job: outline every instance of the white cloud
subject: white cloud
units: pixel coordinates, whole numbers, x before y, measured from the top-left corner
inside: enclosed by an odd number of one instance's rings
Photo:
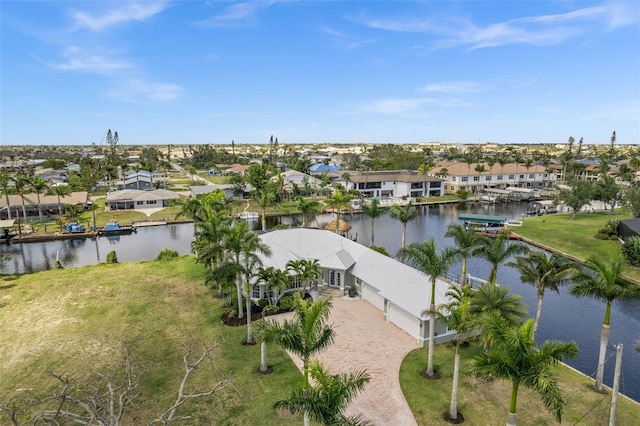
[[[230,27],[244,25],[262,9],[276,2],[270,1],[261,1],[259,2],[249,2],[233,4],[225,8],[219,13],[203,21],[198,22],[197,25],[208,27]]]
[[[158,2],[145,1],[132,3],[124,2],[116,2],[117,7],[100,15],[77,11],[70,14],[77,28],[87,29],[93,31],[101,31],[107,28],[132,21],[143,21],[165,10],[168,6],[167,2],[162,1]]]
[[[430,84],[420,89],[421,92],[436,93],[456,94],[467,93],[477,93],[487,91],[488,87],[476,82],[468,81],[451,81],[449,82],[443,82]]]
[[[470,18],[450,17],[431,17],[424,19],[409,18],[401,19],[386,18],[382,19],[361,17],[355,20],[371,28],[400,32],[412,32],[430,34],[440,38],[435,43],[435,48],[445,48],[457,46],[468,46],[472,49],[518,44],[539,45],[548,45],[557,44],[582,34],[587,34],[604,29],[614,29],[634,23],[640,22],[640,9],[630,3],[606,3],[601,5],[579,9],[567,13],[524,17],[485,25],[475,24]]]
[[[66,61],[57,63],[46,63],[47,66],[58,70],[83,71],[92,72],[102,74],[109,74],[122,69],[130,68],[132,65],[125,61],[108,58],[101,54],[92,52],[88,52],[77,46],[72,46],[67,48],[63,51],[63,55]]]
[[[150,82],[138,79],[131,79],[120,83],[117,89],[112,89],[108,92],[108,96],[115,99],[128,102],[152,101],[153,102],[166,102],[171,101],[177,98],[182,90],[182,87],[175,84],[163,82]]]

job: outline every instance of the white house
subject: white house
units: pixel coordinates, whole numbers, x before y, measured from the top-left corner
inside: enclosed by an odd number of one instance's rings
[[[301,187],[305,185],[305,180],[311,186],[318,186],[321,184],[321,180],[317,178],[307,174],[294,170],[287,170],[272,178],[272,180],[276,181],[280,175],[281,177],[282,175],[285,185],[292,186],[294,184]]]
[[[301,259],[316,260],[321,268],[320,284],[343,290],[355,285],[361,298],[378,308],[386,320],[394,324],[424,344],[428,342],[429,317],[422,313],[429,305],[431,290],[430,277],[411,267],[370,249],[358,243],[329,231],[303,228],[294,228],[271,231],[260,235],[260,239],[272,249],[272,256],[261,258],[264,267],[272,267],[285,270],[288,261]],[[446,342],[454,339],[456,331],[450,330],[443,323],[436,323],[436,343]],[[435,299],[438,306],[447,302],[446,293],[451,284],[437,278]],[[264,298],[264,288],[259,286],[260,295]]]
[[[107,194],[105,203],[108,210],[129,210],[133,209],[138,210],[143,209],[168,207],[168,199],[178,199],[181,197],[174,192],[162,189],[152,190],[144,190],[126,189],[124,190],[111,192]]]
[[[345,182],[346,189],[357,189],[366,196],[371,197],[418,197],[439,196],[444,195],[444,185],[443,180],[435,176],[421,175],[413,171],[373,171],[356,175],[352,175],[349,182]]]

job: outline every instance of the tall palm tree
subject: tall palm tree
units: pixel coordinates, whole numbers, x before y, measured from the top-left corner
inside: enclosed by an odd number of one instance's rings
[[[529,320],[518,328],[513,327],[499,315],[488,315],[484,322],[484,329],[486,333],[490,334],[493,344],[489,352],[475,358],[469,371],[473,376],[481,378],[499,378],[511,381],[512,389],[509,411],[507,418],[507,426],[516,426],[517,418],[517,399],[519,387],[523,386],[531,389],[540,395],[545,407],[557,420],[561,421],[564,402],[557,381],[554,376],[552,367],[563,359],[576,356],[579,350],[575,342],[545,341],[540,347],[536,347],[533,335],[533,320]]]
[[[12,185],[9,184],[12,180],[9,174],[5,169],[0,174],[0,189],[4,195],[7,206],[7,212],[9,221],[12,219],[11,212],[11,206],[10,202],[9,195],[12,189]]]
[[[465,283],[467,272],[467,259],[472,256],[474,250],[478,245],[481,237],[470,228],[465,229],[465,227],[459,224],[454,224],[449,225],[445,234],[445,237],[453,238],[457,255],[462,261],[460,281],[461,285]]]
[[[479,244],[473,252],[474,256],[487,260],[492,266],[488,279],[489,285],[495,285],[497,281],[497,273],[499,265],[503,263],[510,257],[519,254],[526,254],[529,250],[527,246],[518,242],[511,242],[509,239],[509,231],[505,229],[498,232],[495,238],[483,237],[479,240]]]
[[[306,395],[301,387],[294,388],[287,399],[278,401],[273,406],[277,409],[286,409],[293,413],[307,412],[312,419],[322,425],[329,426],[341,425],[346,426],[360,426],[371,425],[361,415],[347,417],[344,412],[349,403],[364,387],[370,380],[370,375],[364,370],[360,370],[349,373],[331,374],[317,361],[312,361],[310,365],[310,375],[314,383],[309,389]]]
[[[369,217],[371,220],[371,246],[374,246],[375,219],[383,215],[387,212],[380,207],[380,202],[377,198],[373,198],[370,203],[362,205],[362,210],[365,216]]]
[[[256,199],[262,211],[261,218],[261,222],[262,230],[265,231],[267,230],[266,217],[266,209],[273,204],[275,200],[275,196],[273,192],[271,192],[270,188],[264,188],[266,189],[257,190],[255,194]]]
[[[322,210],[322,205],[319,201],[306,198],[302,196],[299,196],[297,202],[297,207],[300,211],[302,215],[302,227],[306,227],[306,219],[308,215],[317,213]]]
[[[42,222],[43,217],[42,212],[41,200],[40,195],[50,189],[50,186],[48,181],[36,175],[29,183],[33,189],[36,193],[37,199],[37,204],[40,222]]]
[[[327,324],[332,306],[331,298],[312,301],[302,298],[297,292],[294,301],[294,318],[284,320],[281,324],[272,320],[265,320],[261,325],[261,334],[280,347],[297,355],[302,359],[303,366],[302,398],[309,399],[310,386],[309,382],[310,364],[311,356],[323,350],[333,343],[335,336],[334,330]],[[306,426],[310,425],[310,411],[307,406],[304,417]]]
[[[339,229],[340,215],[341,210],[346,210],[351,211],[351,202],[354,198],[348,192],[339,189],[334,191],[333,196],[326,198],[325,203],[328,208],[335,210],[336,214],[336,233],[339,233]]]
[[[311,286],[313,286],[320,275],[321,271],[319,262],[316,260],[306,259],[302,259],[301,263],[302,269],[302,278],[305,283],[310,280],[311,282]]]
[[[57,185],[50,187],[50,188],[47,194],[50,195],[56,195],[58,203],[59,217],[63,215],[63,210],[60,198],[72,193],[70,186],[66,184],[61,185]]]
[[[286,262],[286,269],[296,278],[294,279],[299,280],[302,287],[304,287],[304,282],[303,278],[304,270],[304,259],[293,259]]]
[[[393,218],[401,222],[403,227],[402,240],[401,248],[406,248],[406,235],[407,223],[417,217],[417,211],[414,207],[412,201],[409,201],[409,203],[403,206],[399,205],[393,205],[389,211],[389,215]]]
[[[458,394],[458,388],[460,365],[460,348],[465,339],[478,328],[469,310],[471,302],[471,286],[463,287],[451,287],[446,294],[450,301],[449,303],[439,306],[437,313],[437,317],[442,321],[447,324],[448,328],[456,330],[455,342],[454,369],[452,387],[452,393],[448,418],[452,420],[457,420],[458,416],[457,404]]]
[[[399,251],[397,257],[429,276],[431,284],[429,314],[428,364],[426,374],[428,377],[437,379],[440,375],[434,375],[433,366],[433,355],[435,335],[435,327],[436,311],[435,300],[436,280],[439,276],[443,276],[447,273],[450,266],[455,261],[456,255],[454,250],[447,247],[439,253],[436,248],[435,239],[432,237],[426,241],[413,243]]]
[[[601,331],[600,342],[600,347],[595,386],[596,391],[602,392],[602,386],[606,353],[610,331],[611,304],[617,299],[623,300],[640,299],[640,286],[630,283],[622,278],[622,271],[625,260],[620,256],[612,260],[602,259],[596,256],[590,256],[583,266],[577,268],[571,277],[574,283],[570,290],[571,294],[581,297],[590,297],[605,302],[606,306],[604,319]]]
[[[29,182],[28,177],[21,174],[17,174],[14,178],[14,186],[16,193],[20,196],[21,200],[23,216],[25,222],[27,222],[27,216],[25,203],[24,196],[24,190],[26,186],[27,186]]]
[[[499,315],[506,321],[513,326],[519,326],[528,316],[527,308],[522,301],[522,296],[509,293],[509,288],[503,286],[489,285],[481,285],[474,290],[469,310],[477,319],[488,313]]]
[[[559,289],[560,285],[566,284],[568,277],[572,270],[572,264],[560,255],[552,254],[549,258],[543,251],[534,251],[525,256],[517,256],[514,261],[506,264],[515,268],[520,272],[520,277],[522,282],[531,284],[537,288],[537,306],[533,332],[534,338],[539,324],[544,294],[547,289],[559,293]]]

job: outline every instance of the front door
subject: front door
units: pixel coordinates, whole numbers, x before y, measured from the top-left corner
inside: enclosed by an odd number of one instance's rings
[[[341,277],[341,273],[336,271],[332,270],[331,270],[329,274],[329,286],[332,287],[336,287],[336,288],[340,287]]]

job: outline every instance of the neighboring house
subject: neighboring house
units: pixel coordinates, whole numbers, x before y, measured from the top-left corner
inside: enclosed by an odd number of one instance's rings
[[[424,345],[428,341],[429,317],[422,312],[429,307],[431,289],[430,277],[413,268],[346,238],[329,231],[304,228],[294,228],[271,231],[260,235],[260,239],[271,248],[272,253],[270,257],[260,256],[264,267],[272,267],[285,270],[288,261],[302,259],[317,260],[321,270],[320,284],[343,290],[355,286],[361,298],[379,309],[381,316],[405,331]],[[453,340],[456,332],[449,329],[444,324],[436,322],[436,342],[440,343]],[[436,282],[436,291],[435,298],[437,306],[447,303],[446,291],[450,288],[450,284],[439,279]],[[264,285],[255,285],[254,298],[266,298]]]
[[[310,186],[319,186],[322,181],[310,175],[294,170],[289,170],[272,177],[272,181],[277,181],[279,176],[283,177],[285,185],[292,188],[294,184],[300,187],[304,187],[305,177]]]
[[[68,204],[79,205],[83,209],[87,209],[88,192],[84,191],[80,192],[75,192],[60,198],[60,203],[63,207]],[[58,207],[58,197],[55,195],[50,195],[40,194],[40,200],[43,213],[48,216],[59,214]],[[25,209],[28,216],[38,216],[38,209],[37,205],[38,197],[36,193],[31,193],[27,194],[23,194],[25,202]],[[22,203],[22,196],[15,194],[9,196],[9,202],[12,218],[16,218],[19,213],[20,218],[23,216]],[[0,198],[0,218],[8,218],[8,210],[5,195]]]
[[[198,185],[190,186],[190,191],[192,196],[196,196],[210,193],[218,189],[223,191],[225,199],[242,199],[242,196],[236,196],[234,193],[234,185],[228,184],[213,184],[209,185]]]
[[[331,172],[340,171],[341,169],[342,168],[338,165],[326,165],[322,163],[317,163],[310,167],[310,169],[309,169],[311,173],[319,174],[325,172]]]
[[[248,168],[248,166],[243,165],[239,164],[235,164],[230,167],[224,170],[223,174],[232,173],[238,173],[242,175],[246,174],[245,173]]]
[[[557,178],[557,173],[550,173],[544,166],[534,165],[527,169],[523,164],[509,163],[502,166],[497,163],[492,167],[485,163],[475,163],[469,164],[462,162],[440,162],[431,169],[430,174],[435,174],[446,168],[446,175],[442,177],[445,181],[445,193],[453,194],[461,189],[473,193],[478,193],[487,188],[503,189],[509,186],[534,189],[552,188]],[[477,166],[484,166],[485,170],[481,173],[475,170]]]
[[[138,172],[127,175],[124,180],[117,181],[117,190],[132,189],[148,190],[156,188],[156,186],[165,187],[166,179],[163,175],[155,173],[151,174],[148,172]]]
[[[444,194],[444,187],[442,179],[433,176],[425,175],[421,175],[414,171],[373,171],[355,175],[350,175],[350,181],[344,183],[346,189],[356,189],[368,197],[417,197],[440,196]]]
[[[152,190],[144,190],[126,189],[124,190],[111,192],[107,194],[105,203],[107,210],[132,210],[130,209],[141,210],[151,208],[163,208],[168,207],[168,199],[178,199],[181,197],[174,192],[162,189]]]

